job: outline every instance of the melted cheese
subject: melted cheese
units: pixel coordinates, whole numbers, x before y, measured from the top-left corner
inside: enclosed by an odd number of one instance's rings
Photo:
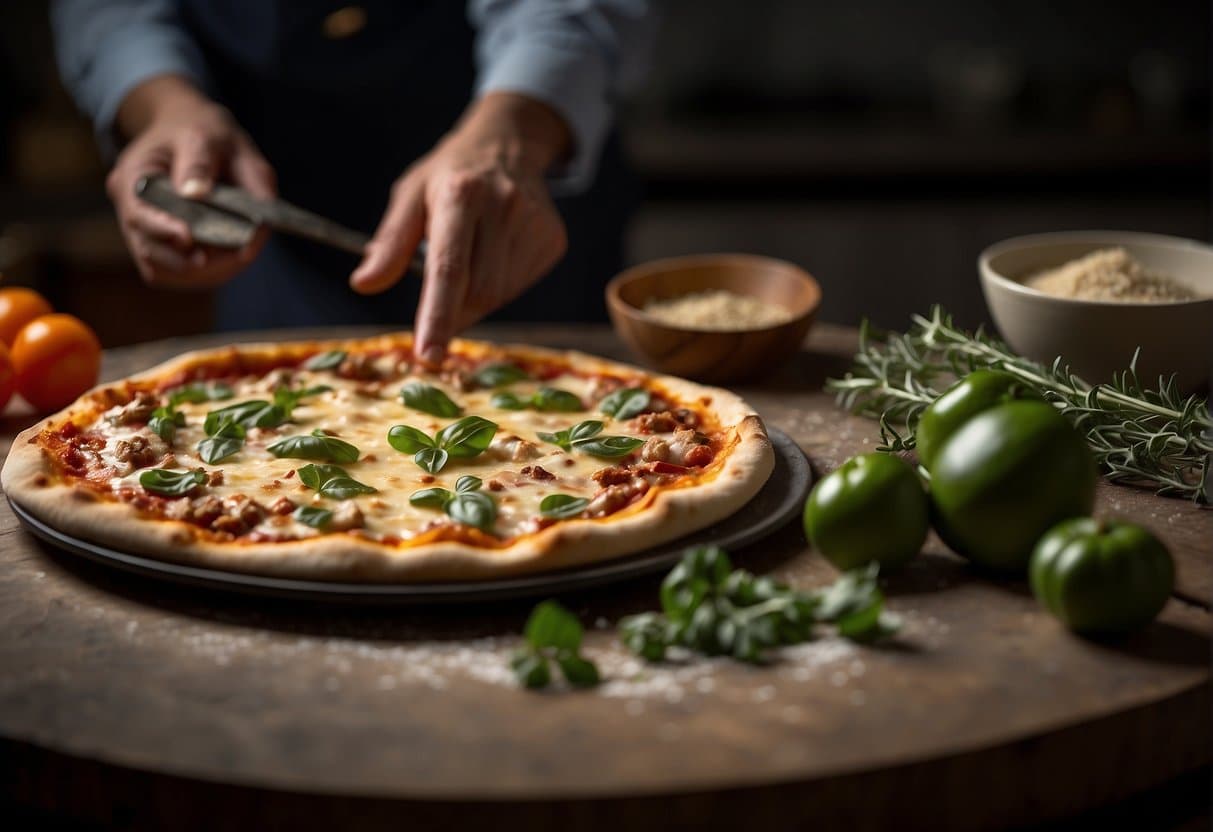
[[[411,494],[424,488],[439,487],[454,491],[457,478],[470,474],[483,479],[483,491],[493,497],[498,511],[493,533],[507,539],[528,530],[543,498],[556,492],[590,499],[600,488],[590,475],[619,462],[575,451],[569,453],[536,437],[538,432],[558,432],[590,418],[605,422],[604,434],[640,436],[627,422],[617,422],[593,409],[571,413],[540,413],[532,410],[506,411],[491,407],[492,389],[459,393],[433,377],[411,374],[384,383],[378,396],[368,396],[365,382],[343,379],[330,372],[293,371],[290,385],[293,389],[324,384],[333,390],[303,399],[294,409],[292,421],[270,431],[251,429],[241,452],[210,466],[198,457],[196,447],[206,437],[202,426],[208,411],[248,400],[272,398],[272,391],[282,380],[278,370],[263,378],[234,384],[235,396],[227,401],[179,405],[187,423],[178,429],[173,445],[176,469],[202,468],[209,472],[222,471],[222,482],[208,487],[206,492],[225,499],[243,493],[267,507],[283,495],[295,503],[336,510],[341,502],[325,498],[302,484],[295,472],[309,461],[274,457],[265,448],[282,437],[324,430],[360,449],[359,461],[340,465],[356,480],[379,490],[355,499],[364,519],[364,532],[371,537],[409,539],[438,524],[454,524],[441,509],[415,507],[408,501]],[[478,415],[497,423],[498,430],[488,451],[471,459],[451,458],[439,473],[431,475],[418,466],[411,455],[400,453],[388,444],[387,435],[392,425],[410,425],[430,435],[458,419],[439,418],[407,407],[400,399],[399,388],[412,379],[438,386],[463,408],[464,415]],[[504,388],[524,399],[545,385],[572,392],[596,409],[592,379],[569,374],[543,381],[521,381]],[[322,533],[288,517],[269,515],[256,530],[279,537],[304,538]],[[539,456],[515,462],[511,453],[515,437],[536,445]],[[555,480],[537,481],[517,474],[526,465],[540,466],[555,476]],[[139,472],[113,479],[114,488],[138,485]],[[489,482],[497,478],[506,488],[493,492]]]

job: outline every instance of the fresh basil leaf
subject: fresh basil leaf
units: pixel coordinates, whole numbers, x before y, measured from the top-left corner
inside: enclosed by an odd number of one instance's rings
[[[455,489],[457,493],[465,493],[475,491],[481,488],[483,482],[480,478],[470,475],[465,475],[458,478],[455,485]]]
[[[327,509],[311,506],[299,506],[293,513],[294,520],[317,529],[322,529],[331,522],[333,516],[333,512]]]
[[[462,408],[447,396],[445,392],[438,388],[418,381],[412,381],[402,387],[400,393],[404,404],[409,407],[438,417],[449,418],[460,416],[463,412]]]
[[[276,457],[316,460],[337,463],[351,463],[357,461],[360,455],[359,449],[353,445],[337,438],[324,435],[318,431],[310,435],[298,435],[283,438],[268,446],[266,450]]]
[[[409,499],[410,504],[420,507],[443,509],[454,497],[448,489],[433,487],[414,492]]]
[[[322,496],[334,499],[346,499],[363,494],[375,493],[377,489],[354,480],[344,469],[336,465],[318,464],[309,464],[298,468],[299,478],[303,484],[315,490]]]
[[[229,386],[221,382],[208,383],[204,382],[193,382],[169,391],[168,395],[169,407],[173,408],[182,403],[198,403],[230,399],[234,396],[234,390]]]
[[[580,647],[583,631],[579,620],[560,604],[552,600],[547,600],[537,605],[530,615],[524,629],[525,638],[532,648],[539,649],[550,647],[575,653]]]
[[[604,424],[600,421],[596,420],[588,420],[578,423],[569,430],[569,438],[572,443],[577,443],[591,438],[601,433],[604,428]]]
[[[622,436],[607,436],[578,441],[573,443],[575,449],[598,457],[609,458],[616,458],[624,456],[644,444],[644,440],[638,438]]]
[[[490,388],[508,385],[529,378],[527,373],[515,365],[507,363],[495,363],[484,366],[474,373],[472,377],[473,381],[481,387]]]
[[[152,469],[143,472],[139,479],[140,484],[145,490],[161,496],[174,497],[186,496],[196,488],[205,484],[207,480],[207,474],[201,469],[186,471],[175,471],[167,469]]]
[[[595,686],[599,684],[600,678],[597,667],[590,661],[573,652],[562,651],[557,654],[556,661],[567,682],[572,686],[582,688]]]
[[[540,440],[552,444],[556,445],[567,451],[571,451],[571,443],[568,429],[554,433],[546,432],[538,432],[537,435]]]
[[[331,499],[342,500],[365,494],[376,493],[377,489],[359,482],[348,476],[339,476],[329,480],[317,491],[320,495]]]
[[[492,498],[482,492],[472,491],[457,494],[446,506],[446,512],[453,519],[460,523],[480,529],[490,533],[497,516],[497,508]]]
[[[303,365],[304,368],[310,370],[329,370],[337,367],[344,361],[347,356],[346,351],[334,350],[318,354],[308,359]]]
[[[513,393],[507,392],[500,392],[493,395],[490,400],[491,406],[495,408],[514,411],[526,409],[528,402]]]
[[[388,431],[388,442],[391,447],[402,453],[416,453],[423,449],[435,447],[434,440],[418,429],[407,425],[395,425]]]
[[[555,519],[566,519],[578,516],[590,504],[588,499],[559,493],[547,496],[541,502],[539,508],[543,516]]]
[[[435,443],[452,457],[465,458],[477,456],[488,448],[497,430],[497,424],[478,416],[468,416],[441,429],[435,437]]]
[[[511,667],[520,684],[529,689],[540,689],[546,687],[550,684],[550,670],[549,663],[546,657],[531,651],[518,651],[511,660]]]
[[[542,412],[577,412],[585,409],[580,398],[571,392],[549,387],[542,387],[531,397],[534,408]]]
[[[618,390],[605,397],[599,404],[600,411],[609,415],[618,420],[626,420],[642,413],[649,407],[651,398],[650,393],[642,388],[631,387]]]
[[[318,385],[298,390],[291,390],[283,385],[274,390],[274,405],[282,409],[285,419],[291,419],[293,415],[293,410],[299,403],[304,398],[331,391],[333,388],[327,385]]]
[[[262,427],[274,427],[282,424],[286,419],[286,413],[282,407],[263,400],[253,400],[232,405],[209,412],[204,423],[204,432],[208,435],[214,435],[222,423],[227,420],[238,423],[245,428]]]
[[[449,456],[447,451],[439,448],[424,448],[416,453],[414,457],[415,463],[424,470],[432,474],[437,473],[443,468],[448,460]]]
[[[208,464],[215,464],[239,452],[245,446],[243,437],[225,436],[213,436],[200,441],[197,447],[200,458]]]
[[[310,464],[300,467],[297,471],[300,481],[306,486],[318,491],[329,480],[340,477],[349,477],[348,473],[342,468],[336,465],[320,464]]]
[[[171,446],[175,438],[177,428],[185,425],[185,414],[173,410],[171,406],[167,407],[162,406],[154,409],[148,422],[148,426],[150,430]]]

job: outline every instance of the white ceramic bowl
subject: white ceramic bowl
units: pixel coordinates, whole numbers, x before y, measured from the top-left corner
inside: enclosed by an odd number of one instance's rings
[[[1183,390],[1195,390],[1209,384],[1213,359],[1213,246],[1186,239],[1154,234],[1119,231],[1080,231],[1039,234],[1014,238],[995,244],[981,253],[978,262],[981,285],[988,309],[1001,335],[1017,353],[1048,364],[1060,354],[1078,375],[1093,383],[1110,381],[1114,372],[1127,368],[1136,348],[1141,347],[1138,370],[1144,384],[1155,386],[1158,376],[1175,373]],[[1041,270],[1056,267],[1101,248],[1123,247],[1149,270],[1175,277],[1203,296],[1199,300],[1164,303],[1122,303],[1061,298],[1027,287],[1022,281]]]

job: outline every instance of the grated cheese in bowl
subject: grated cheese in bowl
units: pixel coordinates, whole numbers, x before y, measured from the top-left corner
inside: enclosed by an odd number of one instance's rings
[[[1040,272],[1026,279],[1025,285],[1054,296],[1085,300],[1131,303],[1162,303],[1194,300],[1199,297],[1191,288],[1169,276],[1149,271],[1122,247],[1100,249],[1056,268]]]
[[[707,290],[665,299],[651,299],[644,305],[644,312],[669,325],[690,329],[721,331],[740,331],[766,328],[788,322],[795,317],[789,310],[758,298],[725,290]]]

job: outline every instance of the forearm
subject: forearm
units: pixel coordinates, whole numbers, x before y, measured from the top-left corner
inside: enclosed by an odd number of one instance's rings
[[[480,148],[497,160],[505,169],[528,175],[541,176],[567,159],[572,150],[572,136],[568,124],[548,105],[527,96],[505,92],[493,92],[473,101],[448,138],[474,148]]]

